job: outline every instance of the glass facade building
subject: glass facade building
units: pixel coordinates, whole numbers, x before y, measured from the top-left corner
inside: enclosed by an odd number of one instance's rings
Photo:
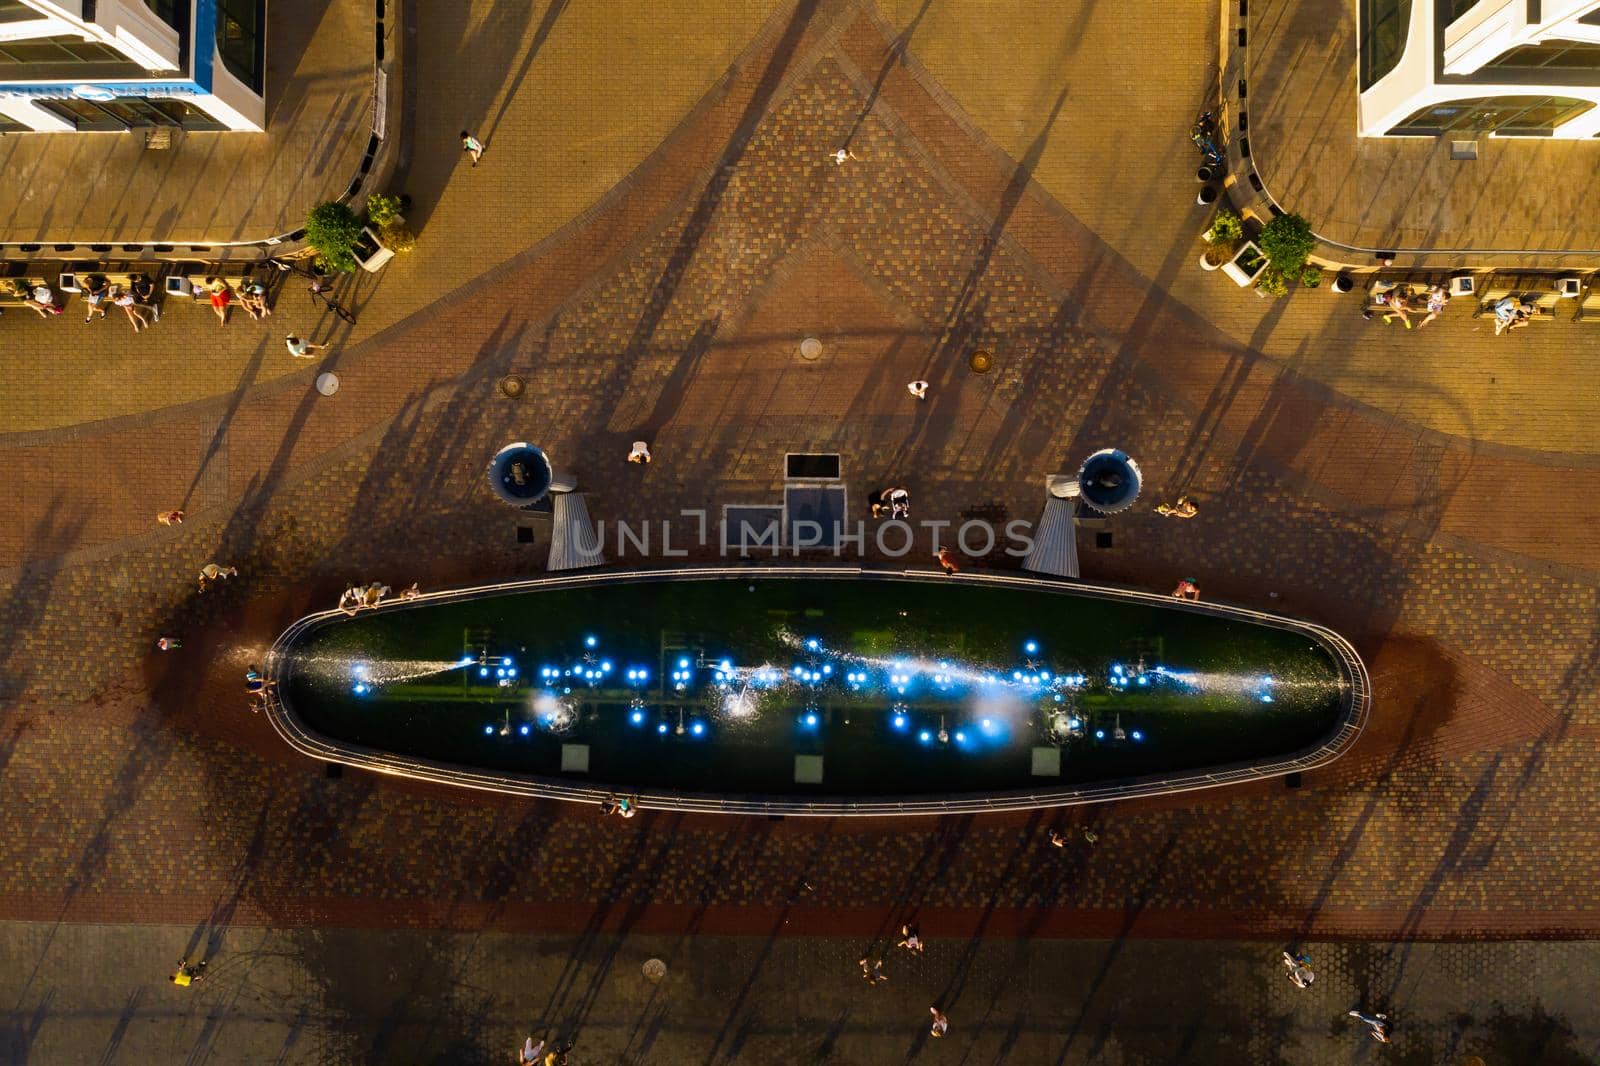
[[[1478,136],[1587,139],[1600,133],[1600,0],[1358,0],[1359,131],[1362,136],[1449,137]]]
[[[265,124],[265,37],[267,0],[0,0],[0,134],[27,132],[117,131],[166,127],[193,130],[261,132]]]

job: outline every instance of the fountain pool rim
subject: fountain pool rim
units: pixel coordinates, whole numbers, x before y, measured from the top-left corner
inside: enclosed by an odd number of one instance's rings
[[[1322,645],[1342,675],[1340,719],[1317,744],[1291,756],[1078,786],[1046,787],[977,794],[882,797],[804,797],[680,792],[660,789],[625,790],[644,808],[685,812],[836,817],[948,814],[1029,810],[1177,793],[1281,776],[1325,766],[1344,754],[1362,733],[1370,712],[1371,684],[1365,665],[1346,637],[1315,623],[1221,603],[1183,601],[1146,591],[1005,573],[964,571],[952,577],[935,570],[860,567],[747,565],[743,566],[594,571],[437,591],[375,608],[384,612],[512,594],[617,583],[719,579],[818,578],[952,583],[1029,590],[1090,599],[1139,604],[1287,629]],[[308,729],[285,700],[274,695],[265,702],[270,723],[291,748],[312,759],[433,784],[444,784],[516,796],[595,804],[619,790],[610,785],[484,770],[393,753],[327,737]],[[307,630],[346,617],[335,608],[304,616],[283,631],[268,654],[265,670],[273,694],[285,691],[291,648]]]

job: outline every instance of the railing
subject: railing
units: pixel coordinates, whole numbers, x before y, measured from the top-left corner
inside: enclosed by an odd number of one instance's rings
[[[1348,750],[1364,728],[1370,712],[1370,680],[1363,661],[1345,638],[1322,626],[1244,608],[1209,602],[1181,602],[1156,593],[1012,575],[965,573],[951,577],[936,571],[878,570],[855,567],[794,567],[753,564],[741,566],[576,574],[429,593],[403,604],[450,603],[494,594],[618,583],[749,576],[825,577],[1010,586],[1142,604],[1273,626],[1309,636],[1330,652],[1344,672],[1341,723],[1321,744],[1290,758],[1220,767],[1212,770],[1091,785],[952,796],[918,796],[901,799],[861,798],[797,799],[785,797],[715,795],[597,785],[474,770],[331,740],[306,728],[282,698],[283,668],[298,637],[310,628],[342,615],[335,609],[299,618],[276,639],[266,659],[266,705],[271,725],[290,746],[308,757],[392,776],[525,797],[597,803],[621,790],[637,796],[638,807],[679,812],[813,816],[894,816],[1017,811],[1167,795],[1308,771],[1328,764]],[[376,608],[388,610],[402,606],[398,603]]]

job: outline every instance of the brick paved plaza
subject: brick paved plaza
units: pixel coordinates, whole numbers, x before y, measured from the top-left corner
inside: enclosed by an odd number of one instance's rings
[[[419,8],[400,186],[414,196],[419,247],[355,289],[361,324],[335,330],[290,292],[263,326],[178,308],[149,331],[9,309],[0,322],[0,468],[12,493],[0,527],[0,1052],[18,1061],[505,1062],[528,1030],[577,1034],[573,1062],[1244,1062],[1577,1063],[1600,1055],[1591,940],[1600,930],[1600,832],[1591,810],[1600,781],[1600,450],[1594,381],[1600,337],[1566,319],[1499,337],[1459,304],[1422,332],[1362,321],[1357,299],[1314,290],[1268,301],[1201,271],[1189,125],[1213,88],[1219,21],[1214,5],[1165,14],[1156,34],[1139,6],[998,4],[985,16],[934,1],[654,4],[650,34],[613,34],[582,4],[540,3],[526,16],[480,0]],[[576,475],[596,518],[638,521],[778,497],[786,451],[840,451],[853,501],[890,480],[909,485],[922,515],[1038,517],[1043,479],[1112,444],[1140,459],[1151,503],[1187,492],[1202,508],[1193,522],[1166,522],[1144,506],[1112,521],[1110,548],[1081,540],[1085,580],[1161,591],[1192,574],[1208,598],[1304,617],[1351,637],[1373,673],[1373,717],[1353,752],[1289,790],[1280,782],[1066,811],[908,820],[737,819],[649,812],[622,824],[584,808],[479,795],[325,768],[293,755],[246,702],[239,679],[287,624],[359,580],[436,589],[541,573],[550,527],[526,544],[481,475],[496,448],[533,438]],[[934,943],[869,991],[855,962],[912,916]],[[633,104],[609,87],[589,109],[564,73],[648,88],[652,63],[665,69],[661,99]],[[1290,942],[1310,941],[1324,976],[1295,996],[1275,957]],[[205,949],[215,973],[186,997],[165,980],[178,955]],[[1343,1012],[1361,1002],[1396,1019],[1396,1046],[1375,1046]],[[325,359],[294,366],[280,339],[291,328],[334,341]],[[208,561],[238,566],[238,578],[199,596],[194,574]],[[463,125],[488,133],[489,153],[471,169],[454,140]],[[1099,841],[1061,851],[1044,844],[1049,829],[1085,825]],[[953,1018],[949,1039],[927,1040],[927,1004],[939,999]],[[634,439],[652,442],[648,468],[624,461]],[[670,965],[660,986],[638,975],[652,955]],[[992,373],[967,370],[974,348],[995,353]],[[529,383],[517,400],[495,386],[508,373]],[[322,397],[311,381],[331,369],[342,388]],[[153,516],[176,506],[189,521],[160,528]],[[917,377],[933,383],[925,405],[904,390]]]

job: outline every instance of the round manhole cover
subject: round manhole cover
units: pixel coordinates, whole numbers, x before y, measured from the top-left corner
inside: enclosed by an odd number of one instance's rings
[[[340,381],[336,374],[329,372],[324,372],[315,379],[315,386],[318,392],[325,396],[335,395],[340,386]]]
[[[505,396],[514,398],[522,395],[525,389],[525,383],[523,379],[514,375],[507,375],[500,380],[499,385],[500,390]]]
[[[655,957],[644,962],[642,969],[643,975],[652,982],[658,982],[663,979],[667,971],[667,967],[663,960]]]
[[[993,358],[991,353],[983,350],[973,352],[969,360],[969,367],[976,373],[987,373],[993,367]]]
[[[799,350],[802,357],[807,360],[815,360],[821,356],[823,349],[822,341],[815,337],[806,337],[800,344]]]

